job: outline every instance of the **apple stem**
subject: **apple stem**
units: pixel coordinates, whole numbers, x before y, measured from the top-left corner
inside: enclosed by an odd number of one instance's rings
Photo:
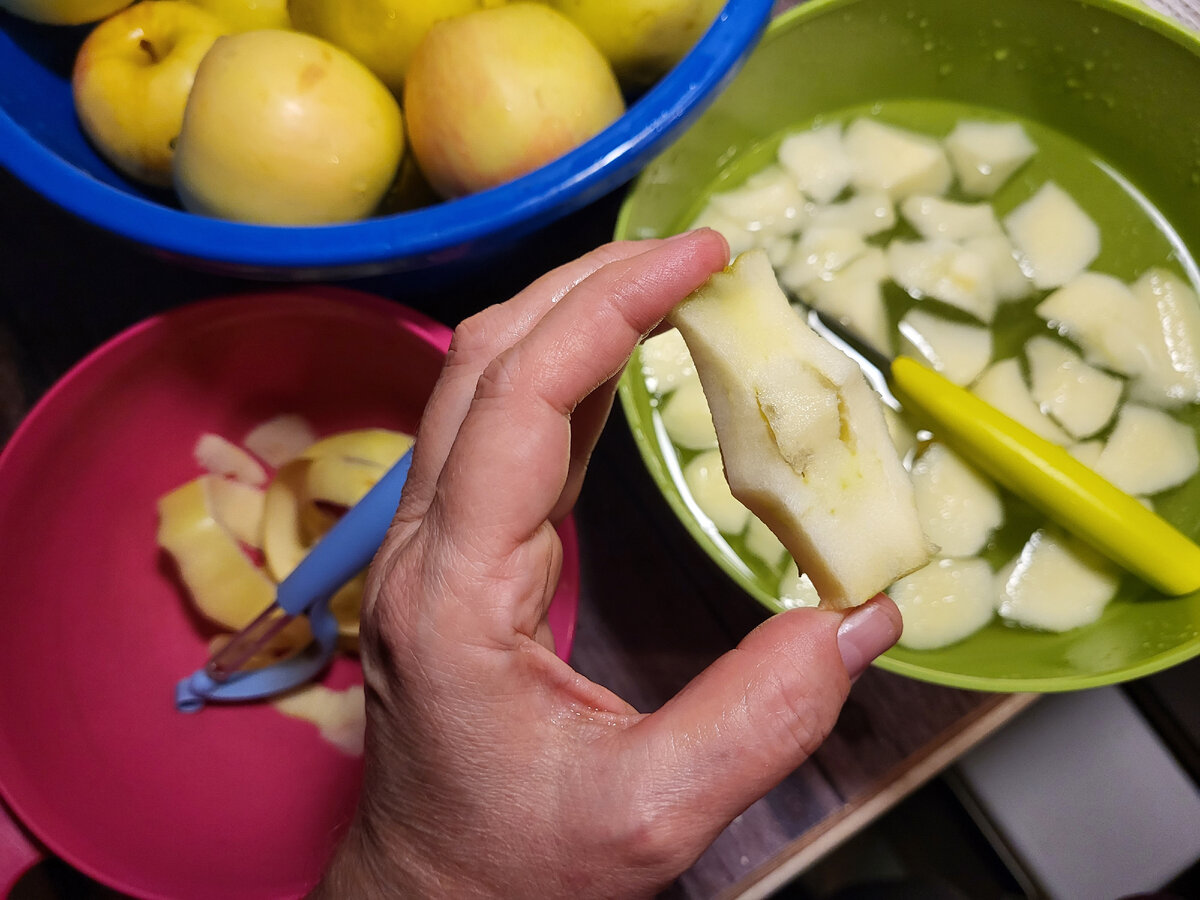
[[[151,41],[144,38],[139,41],[139,47],[148,54],[152,63],[156,63],[160,60],[157,54]]]

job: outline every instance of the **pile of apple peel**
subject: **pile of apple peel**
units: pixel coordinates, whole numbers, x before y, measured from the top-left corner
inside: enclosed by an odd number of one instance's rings
[[[359,501],[411,446],[413,437],[397,431],[373,428],[340,432],[318,439],[303,418],[282,414],[252,429],[240,444],[213,433],[202,434],[195,446],[195,458],[203,473],[159,498],[157,544],[172,557],[195,611],[222,632],[213,639],[214,652],[273,603],[278,584],[286,578],[345,511]],[[366,570],[350,580],[330,600],[330,609],[339,624],[339,650],[357,653],[359,617]],[[302,649],[312,640],[306,618],[298,617],[281,630],[251,663],[251,667],[272,664]]]

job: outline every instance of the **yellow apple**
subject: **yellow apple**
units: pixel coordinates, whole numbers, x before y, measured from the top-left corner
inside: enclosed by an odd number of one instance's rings
[[[216,42],[198,69],[176,149],[175,187],[185,208],[195,213],[262,224],[322,224],[353,220],[369,215],[385,194],[396,173],[404,148],[403,126],[399,104],[377,77],[346,52],[316,37],[296,31],[265,29],[224,36]]]
[[[196,5],[212,13],[227,23],[235,31],[241,31],[265,28],[290,28],[291,24],[288,12],[288,0],[188,0]]]
[[[44,24],[74,25],[97,21],[131,4],[133,0],[0,0],[0,8],[20,17]]]
[[[575,25],[549,7],[534,3],[514,3],[463,15],[433,25],[412,58],[403,93],[412,150],[429,182],[444,197],[460,196],[500,184],[555,159],[603,129],[625,111],[621,92],[608,62]]]
[[[294,27],[326,39],[349,52],[374,72],[394,91],[399,93],[410,58],[421,38],[435,22],[495,4],[494,0],[366,0],[289,0],[288,6]]]
[[[72,75],[73,100],[82,128],[104,158],[131,178],[156,186],[170,186],[174,143],[179,133],[184,109],[197,67],[215,40],[230,29],[220,20],[185,0],[144,0],[109,17],[93,29],[78,49]]]
[[[549,0],[550,4],[572,19],[595,43],[609,60],[622,83],[630,87],[641,87],[655,81],[683,57],[709,27],[726,0]]]

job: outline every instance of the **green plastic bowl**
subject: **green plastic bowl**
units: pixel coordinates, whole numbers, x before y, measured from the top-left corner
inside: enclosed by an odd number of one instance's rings
[[[777,18],[739,76],[705,115],[643,173],[626,200],[617,227],[617,238],[659,237],[685,228],[713,190],[732,186],[766,161],[784,130],[882,105],[905,107],[910,120],[921,118],[920,108],[956,104],[1051,129],[1107,167],[1118,190],[1089,196],[1088,209],[1100,221],[1106,241],[1094,268],[1131,279],[1155,259],[1200,282],[1193,260],[1200,252],[1200,39],[1141,6],[1104,0],[813,0]],[[1098,623],[1058,635],[992,624],[956,645],[930,652],[895,648],[877,662],[885,670],[944,685],[997,692],[1074,690],[1125,681],[1159,671],[1200,654],[1200,594],[1165,599],[1129,577]],[[694,517],[673,474],[674,454],[654,430],[653,403],[634,360],[620,383],[620,401],[646,464],[672,509],[701,546],[747,593],[772,611],[781,611],[772,580]],[[1156,500],[1156,509],[1194,538],[1200,537],[1200,478]],[[1131,197],[1158,211],[1193,257],[1121,221]],[[948,130],[945,115],[931,114],[925,122],[908,121],[910,127]],[[1200,428],[1200,410],[1192,409],[1183,418]]]

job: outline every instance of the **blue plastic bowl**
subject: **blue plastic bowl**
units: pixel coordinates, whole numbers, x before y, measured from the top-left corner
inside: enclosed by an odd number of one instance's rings
[[[345,278],[433,269],[494,254],[532,231],[590,203],[625,183],[687,126],[728,83],[758,39],[770,15],[772,0],[729,0],[717,20],[687,56],[604,131],[556,161],[511,182],[477,194],[417,210],[331,226],[291,227],[248,225],[194,215],[183,211],[169,192],[148,190],[127,180],[97,155],[80,130],[71,99],[70,77],[75,51],[90,27],[41,26],[0,12],[0,164],[43,196],[86,221],[178,261],[229,274],[261,278]]]

